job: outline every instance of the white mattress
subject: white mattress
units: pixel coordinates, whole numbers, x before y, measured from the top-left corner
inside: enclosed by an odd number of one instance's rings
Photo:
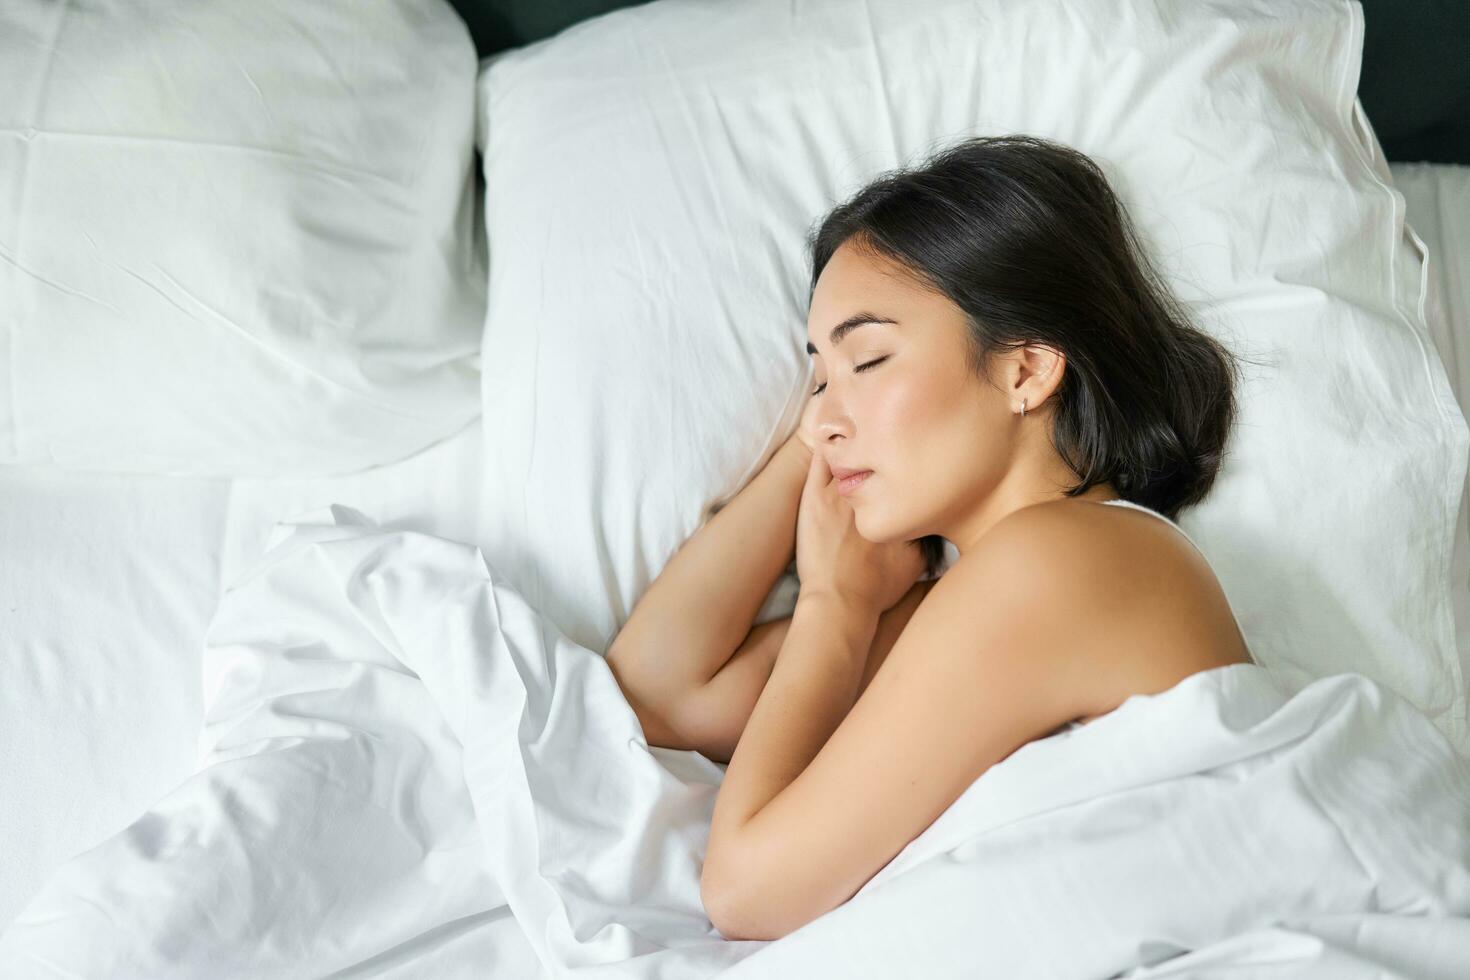
[[[330,502],[346,503],[391,526],[417,529],[475,543],[492,556],[495,543],[480,540],[481,439],[478,423],[413,458],[348,477],[308,480],[223,480],[102,476],[28,467],[0,468],[0,832],[5,848],[0,884],[0,931],[58,864],[121,829],[191,772],[202,703],[198,653],[222,587],[256,557],[274,520]],[[1393,165],[1393,173],[1407,199],[1409,220],[1429,246],[1435,298],[1445,309],[1430,320],[1462,408],[1466,407],[1470,353],[1470,167]],[[1461,652],[1470,677],[1470,575],[1463,546],[1456,556]],[[471,939],[445,935],[444,948]],[[1462,502],[1461,545],[1465,537],[1466,500]],[[430,962],[415,951],[415,970]],[[508,975],[532,975],[530,965]]]

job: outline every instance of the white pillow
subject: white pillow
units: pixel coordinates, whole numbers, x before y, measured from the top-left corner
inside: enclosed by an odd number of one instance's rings
[[[1340,0],[1284,0],[1266,5],[1170,0],[961,0],[719,4],[663,0],[592,19],[482,65],[479,93],[491,262],[484,351],[490,562],[580,643],[603,650],[666,561],[719,503],[737,492],[797,424],[807,390],[805,234],[831,207],[887,168],[915,164],[967,134],[1037,133],[1083,150],[1103,166],[1169,280],[1203,326],[1249,359],[1229,458],[1210,496],[1180,521],[1210,557],[1258,659],[1327,674],[1358,669],[1412,700],[1467,750],[1466,690],[1453,644],[1448,575],[1451,538],[1470,439],[1421,316],[1422,263],[1404,233],[1402,197],[1391,189],[1373,134],[1354,114],[1364,21],[1359,4]],[[794,584],[787,578],[769,596],[761,618],[790,612]]]
[[[1421,237],[1429,254],[1425,311],[1430,334],[1462,413],[1470,411],[1470,166],[1413,162],[1396,162],[1389,165],[1395,189],[1404,195],[1410,234]],[[1462,671],[1470,679],[1470,471],[1466,473],[1452,550],[1451,573],[1457,643]]]
[[[465,26],[444,0],[365,0],[353,4],[213,1],[83,5],[15,0],[0,12],[0,304],[0,461],[195,475],[312,475],[352,471],[405,456],[464,427],[479,413],[477,357],[484,302],[484,251],[478,232],[473,136],[476,56]]]

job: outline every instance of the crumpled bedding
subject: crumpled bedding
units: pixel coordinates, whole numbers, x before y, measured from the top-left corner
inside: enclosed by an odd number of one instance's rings
[[[988,771],[845,904],[777,942],[724,941],[703,913],[697,881],[722,768],[695,753],[650,748],[601,655],[573,643],[501,580],[478,548],[420,533],[381,529],[360,513],[335,505],[278,525],[260,562],[222,597],[203,652],[206,710],[197,771],[121,832],[63,865],[0,938],[0,977],[366,977],[370,976],[725,977],[1367,977],[1460,978],[1470,960],[1470,765],[1409,702],[1354,672],[1315,679],[1296,669],[1239,664],[1198,673],[1159,695],[1135,696],[1097,721],[1027,744]]]

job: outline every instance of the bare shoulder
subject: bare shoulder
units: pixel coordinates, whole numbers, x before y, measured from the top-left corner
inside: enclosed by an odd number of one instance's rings
[[[1066,672],[1058,683],[1078,683],[1077,700],[1087,706],[1075,720],[1088,721],[1115,708],[1131,695],[1159,693],[1198,671],[1250,659],[1229,602],[1210,565],[1186,537],[1158,517],[1093,501],[1065,500],[1025,507],[998,522],[971,553],[962,557],[939,581],[960,572],[948,585],[977,601],[1009,595],[1018,613],[1025,611],[1035,636],[1055,653],[1056,669]]]

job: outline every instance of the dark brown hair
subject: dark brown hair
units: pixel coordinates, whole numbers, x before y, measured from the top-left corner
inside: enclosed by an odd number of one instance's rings
[[[971,367],[987,381],[990,355],[1034,343],[1053,347],[1066,355],[1066,370],[1056,392],[1050,437],[1058,453],[1082,479],[1065,493],[1074,497],[1101,483],[1111,483],[1122,497],[1175,519],[1182,509],[1203,499],[1217,476],[1236,413],[1237,362],[1229,349],[1193,324],[1188,312],[1152,266],[1129,218],[1101,170],[1089,156],[1055,141],[1028,135],[966,138],[918,166],[884,173],[826,215],[807,240],[812,270],[808,303],[826,263],[847,240],[897,262],[957,305],[967,317]],[[932,535],[920,540],[931,575],[943,555],[941,538]]]

